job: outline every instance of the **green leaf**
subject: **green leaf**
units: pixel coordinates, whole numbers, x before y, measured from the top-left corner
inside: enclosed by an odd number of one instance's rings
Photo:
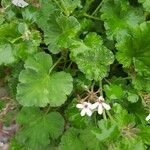
[[[49,49],[52,53],[57,53],[61,51],[62,49],[69,48],[72,42],[72,40],[76,35],[80,28],[80,25],[78,21],[75,17],[71,16],[67,17],[61,14],[54,4],[49,2],[42,2],[41,4],[41,8],[39,12],[39,14],[37,18],[37,23],[40,28],[44,31],[44,40],[47,45],[48,45]]]
[[[104,0],[102,4],[101,10],[100,10],[102,13],[101,17],[104,22],[105,27],[106,29],[106,33],[109,39],[113,39],[114,38],[118,40],[122,39],[122,37],[128,34],[128,27],[133,27],[144,21],[144,19],[142,9],[135,7],[135,8],[130,5],[129,4],[128,0]]]
[[[149,76],[147,77],[137,75],[137,76],[132,78],[132,83],[134,86],[134,88],[140,91],[142,90],[146,91],[150,91],[150,80]]]
[[[73,87],[72,82],[72,78],[70,74],[69,73],[61,72],[54,72],[56,73],[49,72],[52,68],[52,60],[51,56],[43,52],[41,52],[36,54],[32,57],[26,60],[25,65],[24,64],[25,69],[20,74],[19,79],[20,83],[18,84],[17,91],[17,99],[19,103],[25,106],[38,106],[43,107],[47,105],[48,103],[52,106],[54,107],[62,105],[66,100],[68,95],[71,93]]]
[[[128,92],[128,98],[127,96],[128,101],[132,103],[136,103],[139,99],[139,96],[137,94]]]
[[[84,145],[81,140],[80,140],[78,136],[79,134],[79,130],[73,128],[69,128],[71,129],[68,129],[62,137],[61,140],[59,148],[61,150],[86,150]]]
[[[24,107],[18,115],[17,118],[17,123],[18,123],[23,126],[22,127],[21,131],[17,134],[17,139],[20,143],[25,144],[30,148],[33,150],[41,149],[48,145],[50,142],[50,138],[55,139],[59,137],[62,133],[64,129],[64,120],[62,116],[57,112],[52,112],[48,114],[44,114],[37,108],[28,108]]]
[[[39,50],[40,42],[41,44],[41,39],[40,32],[36,30],[29,30],[29,28],[27,24],[23,23],[19,23],[18,26],[18,30],[22,35],[22,40],[20,40],[16,42],[15,42],[14,46],[13,50],[14,48],[14,54],[17,58],[24,59],[24,60],[28,58],[30,56],[31,56]]]
[[[10,150],[30,150],[32,149],[28,149],[23,145],[21,145],[21,144],[17,142],[16,138],[13,138],[12,140],[11,138],[11,142],[9,146]]]
[[[112,108],[115,114],[114,115],[115,121],[116,119],[117,126],[121,129],[129,124],[134,124],[135,122],[135,116],[133,114],[129,114],[127,110],[122,108],[120,104],[115,103],[113,106],[113,108]]]
[[[119,149],[124,150],[146,150],[147,148],[145,144],[144,146],[144,144],[140,138],[138,139],[139,138],[135,139],[123,139],[125,138],[122,139],[118,142],[116,142],[116,146],[115,150],[121,150]]]
[[[5,65],[10,64],[14,62],[15,62],[15,58],[13,54],[12,48],[10,44],[2,44],[4,45],[0,45],[0,65],[4,64]]]
[[[100,80],[108,75],[109,67],[109,65],[113,63],[114,59],[113,53],[103,45],[103,42],[100,36],[99,36],[95,33],[89,33],[84,40],[85,41],[74,41],[73,45],[71,49],[71,59],[76,62],[80,70],[85,74],[88,79],[92,80],[92,79],[96,80]]]
[[[62,7],[62,9],[67,16],[68,16],[73,13],[73,12],[77,7],[81,7],[81,1],[79,0],[64,0],[66,1],[62,0],[58,0],[58,4]]]
[[[45,43],[49,45],[49,49],[52,53],[56,53],[60,51],[62,49],[70,47],[70,46],[72,42],[72,37],[73,39],[76,35],[76,34],[80,28],[80,25],[76,18],[72,16],[68,17],[62,15],[58,17],[57,16],[56,21],[51,22],[49,25],[49,30],[45,31]],[[54,21],[54,18],[53,19]]]
[[[118,50],[117,56],[116,56],[119,62],[125,67],[132,67],[133,64],[135,68],[135,70],[139,75],[143,75],[145,76],[150,75],[149,66],[150,68],[150,58],[149,60],[150,54],[150,50],[149,52],[150,46],[150,39],[149,35],[150,31],[150,24],[149,22],[145,22],[134,28],[131,28],[130,35],[128,35],[121,40],[116,46]]]
[[[0,26],[0,61],[0,65],[2,64],[6,65],[11,64],[18,60],[19,59],[25,60],[28,56],[32,55],[39,50],[38,49],[38,48],[41,42],[40,32],[36,30],[29,30],[29,28],[27,24],[25,23],[11,23],[9,24],[5,24]]]
[[[36,21],[37,13],[37,11],[38,9],[34,7],[27,7],[26,9],[22,10],[22,15],[23,19],[29,22],[33,22],[32,23]]]
[[[138,0],[139,3],[142,3],[145,10],[145,11],[149,11],[150,13],[150,1],[148,0]]]
[[[100,131],[92,131],[93,134],[95,134],[96,138],[101,141],[105,141],[109,139],[112,139],[119,135],[119,131],[116,124],[112,122],[103,120],[100,120],[98,123],[98,124]]]
[[[16,23],[12,23],[8,24],[6,23],[0,26],[0,36],[1,34],[0,39],[0,44],[7,43],[5,42],[10,43],[12,42],[10,41],[14,41],[13,40],[18,38],[18,36],[19,38],[21,34],[18,32],[17,28],[17,24]]]
[[[104,91],[106,92],[106,96],[111,99],[121,99],[119,98],[123,97],[124,93],[122,87],[114,84],[110,84],[112,85],[104,85]]]
[[[139,127],[140,129],[139,137],[140,135],[142,139],[145,144],[150,145],[150,138],[149,137],[150,133],[150,129],[149,125],[144,126],[142,125]]]
[[[99,129],[95,128],[86,128],[86,129],[81,131],[80,137],[84,144],[85,145],[86,145],[87,150],[98,150],[102,149],[103,150],[107,150],[107,147],[100,141],[98,140],[100,139],[97,139],[95,134],[93,134],[93,129],[95,131],[99,131]]]

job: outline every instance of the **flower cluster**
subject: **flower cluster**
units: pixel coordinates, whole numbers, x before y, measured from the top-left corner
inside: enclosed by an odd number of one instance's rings
[[[110,105],[105,103],[105,101],[103,97],[101,96],[97,98],[95,103],[91,104],[93,103],[87,102],[83,102],[79,104],[78,104],[75,106],[81,110],[81,116],[85,116],[86,115],[91,116],[94,111],[98,111],[98,114],[102,115],[100,114],[102,114],[104,109],[109,110],[111,109]]]
[[[23,0],[12,0],[12,3],[16,6],[24,8],[25,7],[29,5],[28,3]]]

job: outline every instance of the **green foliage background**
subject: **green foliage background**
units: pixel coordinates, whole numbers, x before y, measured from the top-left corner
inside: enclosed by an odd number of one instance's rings
[[[150,147],[150,128],[149,123],[145,121],[146,116],[150,113],[150,16],[150,0],[41,0],[36,0],[26,1],[30,4],[24,8],[20,8],[12,4],[10,0],[1,0],[0,15],[0,77],[8,88],[10,97],[15,105],[14,113],[16,123],[20,125],[19,131],[11,141],[10,146],[10,150],[45,150],[49,149],[70,150],[146,150]],[[94,83],[94,90],[101,89],[100,95],[104,95],[106,101],[110,104],[112,109],[103,116],[98,115],[95,111],[91,117],[81,117],[76,105],[78,102],[77,95],[84,96],[87,88],[90,89]],[[0,104],[1,111],[5,106],[5,104]],[[8,122],[4,118],[3,123]]]

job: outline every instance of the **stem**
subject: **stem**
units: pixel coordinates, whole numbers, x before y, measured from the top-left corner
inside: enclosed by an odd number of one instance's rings
[[[106,112],[109,118],[113,121],[115,120],[113,118],[109,111],[106,110]]]
[[[103,112],[103,118],[106,122],[107,120],[107,118],[105,110]]]
[[[71,66],[73,62],[71,61],[68,66],[67,68],[68,70]]]
[[[111,84],[111,82],[105,78],[104,79],[110,86]]]
[[[88,13],[84,13],[83,16],[88,18],[101,21],[101,19],[87,14]]]
[[[144,106],[146,107],[146,104],[144,99],[141,93],[138,93],[138,95],[139,95]]]
[[[55,63],[49,70],[49,75],[51,72],[60,61],[63,57],[61,56]]]
[[[11,41],[12,45],[13,44],[20,39],[22,39],[22,36],[18,37]]]
[[[103,92],[102,85],[103,87],[102,83],[102,79],[99,84],[100,88],[100,95],[103,96]]]
[[[94,115],[94,121],[95,125],[97,125],[97,121],[96,112]]]
[[[51,106],[49,105],[45,113],[45,114],[49,114],[48,113],[50,110]]]
[[[132,77],[123,77],[125,78],[121,78],[124,80],[132,79]]]
[[[9,5],[4,8],[5,10],[11,6],[12,5]]]
[[[94,92],[94,89],[95,81],[94,81],[91,87],[91,91]]]
[[[99,3],[99,5],[98,6],[92,14],[92,16],[98,11],[101,6],[103,2],[103,0]]]

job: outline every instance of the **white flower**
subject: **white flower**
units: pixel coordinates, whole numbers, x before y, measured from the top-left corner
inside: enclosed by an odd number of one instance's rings
[[[104,109],[109,110],[111,109],[110,105],[109,105],[104,102],[104,98],[101,96],[97,99],[97,102],[96,102],[92,105],[92,109],[98,109],[98,113],[101,115],[102,114]]]
[[[148,121],[150,121],[150,113],[146,118],[145,120]]]
[[[25,7],[29,5],[28,3],[23,0],[12,0],[12,3],[16,6],[24,8]]]
[[[88,102],[84,102],[80,104],[77,104],[76,107],[80,109],[81,109],[81,114],[80,112],[81,116],[85,116],[86,113],[89,117],[90,116],[92,115],[92,104]]]

